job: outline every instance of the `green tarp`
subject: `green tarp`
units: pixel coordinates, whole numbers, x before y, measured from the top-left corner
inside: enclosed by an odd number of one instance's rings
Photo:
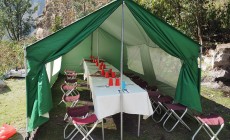
[[[49,119],[44,115],[52,109],[52,100],[49,80],[45,66],[49,62],[51,62],[69,52],[80,44],[85,39],[92,41],[91,43],[83,43],[90,45],[92,48],[95,44],[94,38],[96,29],[98,29],[108,18],[123,2],[122,0],[118,0],[111,3],[97,11],[79,20],[67,27],[33,44],[26,48],[27,53],[26,58],[27,58],[28,74],[26,77],[27,99],[27,117],[29,118],[28,129],[27,131],[31,131],[39,126]],[[176,88],[175,99],[178,102],[196,110],[201,111],[201,107],[198,82],[199,83],[199,79],[197,59],[199,52],[199,44],[198,44],[169,25],[156,17],[132,1],[130,0],[124,0],[126,5],[138,23],[152,41],[160,48],[169,54],[181,60],[182,64]],[[118,47],[104,50],[107,58],[113,64],[119,66],[108,52],[112,49],[116,52],[119,52],[120,46]],[[109,27],[106,31],[102,30],[104,38],[113,36],[113,34],[109,32]],[[81,47],[80,51],[85,52],[84,54],[91,54],[89,47]],[[111,38],[110,40],[117,42],[119,41],[119,37],[114,37],[117,39]],[[141,53],[146,52],[148,48]],[[126,46],[130,45],[126,42]],[[119,26],[113,28],[119,28]],[[149,58],[148,61],[152,61]],[[132,34],[129,35],[131,38]]]

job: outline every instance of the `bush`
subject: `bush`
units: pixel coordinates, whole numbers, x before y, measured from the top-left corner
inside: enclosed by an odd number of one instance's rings
[[[19,42],[13,41],[0,41],[0,60],[1,67],[0,68],[0,77],[7,71],[11,69],[13,69],[17,67],[20,68],[24,68],[24,52],[23,48],[24,44],[26,44],[31,43],[37,41],[33,38],[26,38],[28,39]]]

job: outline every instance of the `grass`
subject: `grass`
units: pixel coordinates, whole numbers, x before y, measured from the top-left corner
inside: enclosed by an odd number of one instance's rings
[[[0,123],[8,123],[12,125],[17,128],[18,134],[14,136],[11,140],[22,140],[25,135],[25,80],[19,79],[10,79],[6,81],[8,87],[0,92]],[[196,121],[190,117],[186,117],[184,120],[188,123],[192,130],[191,132],[186,129],[180,124],[176,127],[174,131],[168,134],[162,127],[162,123],[155,124],[150,117],[146,120],[141,120],[141,131],[140,138],[137,137],[137,115],[124,114],[124,140],[169,140],[190,139],[195,132],[195,131],[199,127]],[[54,107],[50,112],[50,120],[39,128],[36,134],[34,140],[63,140],[63,131],[66,124],[63,120],[64,115],[66,110],[66,105],[63,103],[59,105],[57,104],[60,102],[62,94],[60,90],[60,84],[62,84],[64,80],[63,76],[60,76],[59,78],[52,88],[53,102]],[[226,123],[224,128],[219,135],[220,140],[230,139],[230,98],[225,94],[219,90],[212,90],[206,87],[202,87],[202,98],[203,112],[206,113],[214,112],[219,114],[224,117]],[[120,139],[120,125],[119,114],[112,116],[105,119],[107,121],[104,123],[105,131],[105,139],[114,140]],[[77,88],[81,94],[81,100],[80,104],[88,104],[93,112],[93,105],[92,100],[89,99],[89,90],[84,86]],[[101,140],[101,125],[99,125],[92,134],[92,137],[96,140]],[[198,139],[209,139],[207,134],[203,130],[195,137]],[[80,79],[79,78],[78,82],[84,84],[86,82]],[[75,138],[76,140],[81,138],[80,136]]]
[[[5,81],[7,85],[4,89],[0,91],[0,125],[4,124],[5,123],[9,124],[15,127],[18,133],[10,140],[18,140],[23,139],[24,135],[25,137],[26,118],[26,104],[25,80],[23,79],[9,79]]]

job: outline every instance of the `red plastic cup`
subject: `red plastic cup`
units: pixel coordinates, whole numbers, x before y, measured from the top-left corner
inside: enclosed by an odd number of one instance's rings
[[[109,78],[109,72],[107,72],[109,71],[105,72],[105,78]]]
[[[96,66],[98,66],[98,61],[96,61]]]
[[[116,86],[120,86],[120,78],[116,78],[115,85]]]
[[[105,72],[104,69],[102,69],[101,74],[103,76],[105,76]]]
[[[113,86],[113,78],[110,77],[109,80],[108,86],[109,84],[109,86]]]
[[[112,69],[109,69],[109,73],[112,74]]]
[[[101,70],[104,68],[102,66],[104,65],[100,65],[99,68]]]
[[[115,78],[116,77],[116,73],[114,72],[112,72],[112,78]]]
[[[103,69],[106,69],[106,66],[103,62]]]

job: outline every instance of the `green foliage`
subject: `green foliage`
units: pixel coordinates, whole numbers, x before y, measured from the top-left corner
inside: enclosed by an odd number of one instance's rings
[[[62,18],[59,16],[55,16],[55,21],[53,26],[52,27],[52,31],[55,32],[63,28],[62,23]]]
[[[28,38],[25,40],[23,40],[19,42],[13,41],[0,41],[0,60],[1,67],[0,68],[0,78],[4,73],[5,75],[5,72],[10,70],[11,69],[18,67],[19,68],[23,68],[24,66],[24,52],[23,48],[24,44],[31,44],[31,43],[36,41],[35,38]]]
[[[203,41],[216,42],[225,42],[230,41],[230,36],[228,30],[230,27],[230,1],[221,2],[217,0],[197,0],[193,1],[189,0],[135,0],[138,4],[142,5],[147,9],[159,17],[178,29],[189,36],[198,41],[202,44]]]
[[[30,0],[1,0],[0,3],[0,24],[2,24],[4,28],[4,30],[6,30],[10,39],[18,41],[30,33],[31,29],[32,26],[33,28],[33,23],[34,21],[32,17],[32,14],[36,11],[37,7],[36,7],[32,9],[32,4],[31,6]]]

